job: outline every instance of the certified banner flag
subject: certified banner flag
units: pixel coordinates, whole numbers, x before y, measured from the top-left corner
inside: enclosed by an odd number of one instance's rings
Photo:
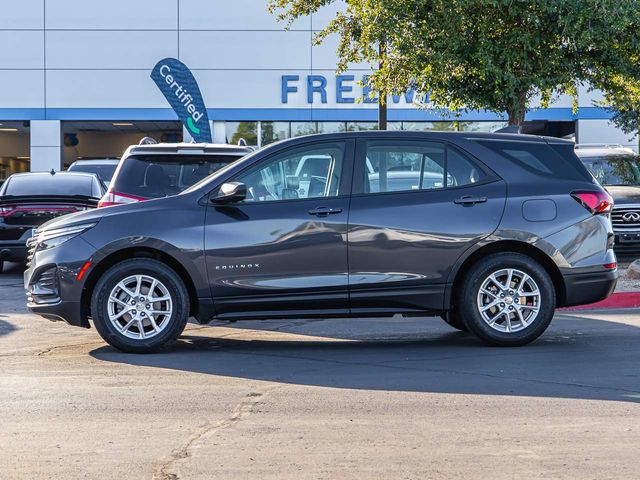
[[[156,64],[150,75],[192,137],[197,142],[211,143],[212,139],[207,111],[198,85],[192,73],[184,63],[174,58],[165,58]]]

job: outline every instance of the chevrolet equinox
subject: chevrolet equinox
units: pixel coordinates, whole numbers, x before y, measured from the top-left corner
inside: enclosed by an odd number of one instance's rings
[[[558,139],[522,135],[432,132],[360,132],[307,136],[273,144],[223,168],[175,196],[72,214],[49,222],[37,229],[29,244],[29,265],[24,277],[29,310],[49,319],[89,328],[91,321],[104,340],[118,349],[131,352],[152,352],[181,334],[190,316],[205,324],[214,318],[227,320],[283,318],[415,315],[439,315],[452,327],[472,333],[489,345],[518,346],[533,341],[545,331],[558,307],[596,302],[610,295],[618,279],[611,219],[612,199],[575,156],[572,143]]]

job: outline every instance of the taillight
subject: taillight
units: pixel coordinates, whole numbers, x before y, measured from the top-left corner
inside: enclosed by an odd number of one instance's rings
[[[139,202],[147,199],[143,197],[139,197],[118,192],[112,191],[107,191],[107,192],[98,203],[98,208],[106,207]]]
[[[15,207],[13,206],[7,206],[3,207],[0,207],[0,217],[4,217],[10,215],[15,209]]]
[[[605,191],[600,190],[596,191],[582,191],[572,192],[571,196],[593,214],[595,215],[609,213],[613,206],[613,198]]]

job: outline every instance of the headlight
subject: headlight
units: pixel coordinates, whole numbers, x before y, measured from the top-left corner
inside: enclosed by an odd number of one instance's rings
[[[67,241],[93,227],[98,223],[96,222],[92,223],[82,224],[68,227],[52,229],[46,229],[39,233],[37,238],[38,250],[42,250],[55,247]]]

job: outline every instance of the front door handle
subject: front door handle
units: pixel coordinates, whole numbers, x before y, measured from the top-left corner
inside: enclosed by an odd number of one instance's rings
[[[466,206],[471,206],[475,204],[487,202],[487,197],[475,197],[470,195],[466,195],[454,200],[455,205],[456,204],[460,204]]]
[[[331,214],[335,214],[343,212],[342,211],[342,209],[338,208],[332,208],[324,206],[321,206],[307,212],[311,215],[322,216],[327,216]]]

